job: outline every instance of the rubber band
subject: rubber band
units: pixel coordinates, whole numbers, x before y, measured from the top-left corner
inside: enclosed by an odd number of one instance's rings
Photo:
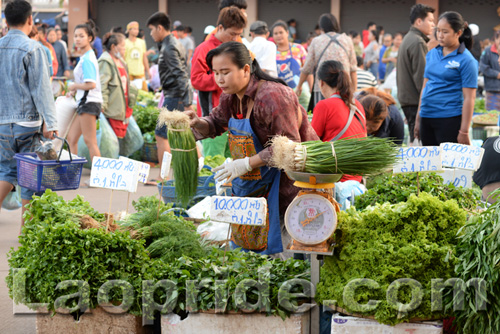
[[[338,173],[337,163],[337,159],[336,154],[334,147],[334,142],[331,142],[332,154],[335,159],[335,165],[336,169],[335,173]]]
[[[168,131],[179,132],[184,132],[188,130],[186,127],[186,129],[182,129],[168,128]]]
[[[186,150],[182,149],[171,148],[171,151],[184,152],[189,152],[193,151],[197,149],[195,146],[193,149]]]

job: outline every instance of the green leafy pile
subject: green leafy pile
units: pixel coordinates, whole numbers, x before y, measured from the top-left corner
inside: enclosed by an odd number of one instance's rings
[[[317,287],[317,301],[322,302],[335,299],[339,306],[349,312],[374,316],[378,322],[393,325],[414,318],[428,319],[445,316],[444,312],[431,312],[431,280],[439,278],[446,280],[455,276],[454,268],[457,261],[453,251],[457,243],[456,232],[466,223],[466,212],[458,207],[457,203],[453,201],[444,202],[426,193],[421,193],[418,197],[412,194],[406,202],[393,205],[387,203],[373,207],[361,212],[351,209],[339,214],[339,227],[340,237],[336,236],[337,245],[333,256],[327,257],[321,271],[321,281]],[[417,308],[397,309],[398,304],[387,301],[386,294],[389,287],[395,280],[408,278],[418,281],[423,287],[423,301]],[[364,278],[373,280],[378,284],[378,288],[360,287],[343,296],[344,288],[352,280]],[[409,285],[403,285],[397,296],[400,303],[407,304],[412,300]],[[366,304],[371,300],[381,301],[374,310],[358,309],[355,303]]]
[[[132,304],[128,313],[140,315],[140,309],[143,273],[150,259],[141,241],[131,239],[128,232],[107,233],[101,228],[82,229],[77,218],[85,214],[100,220],[103,216],[94,210],[79,196],[72,201],[66,202],[59,196],[49,190],[41,197],[35,196],[25,216],[26,223],[19,238],[20,247],[9,252],[8,259],[10,270],[6,280],[10,296],[18,303],[48,303],[48,309],[54,311],[57,307],[53,306],[57,298],[77,292],[77,287],[57,289],[57,285],[66,280],[79,280],[87,282],[89,286],[89,307],[94,308],[98,305],[97,298],[98,289],[109,280],[124,279],[134,287],[134,296],[128,301]],[[25,270],[22,274],[26,286],[14,285],[14,271],[17,267]],[[111,300],[122,301],[120,289],[114,289],[111,293]],[[75,297],[64,306],[70,308],[77,307]]]
[[[137,105],[133,107],[133,115],[143,135],[145,142],[150,143],[155,142],[155,136],[154,132],[156,127],[157,121],[159,114],[159,109],[154,106],[148,106],[144,107],[144,106]]]
[[[204,158],[204,164],[212,168],[215,168],[223,164],[225,164],[224,163],[226,159],[225,157],[221,155],[218,155],[212,156],[209,155]]]
[[[137,102],[138,102],[147,106],[151,106],[156,105],[158,104],[154,101],[155,96],[154,93],[145,91],[141,89],[138,92],[137,98]]]
[[[67,201],[48,188],[42,196],[35,196],[28,207],[23,216],[25,221],[26,221],[25,228],[29,229],[35,226],[46,224],[56,223],[75,222],[79,223],[80,219],[85,215],[87,215],[98,221],[103,221],[106,217],[94,209],[78,194],[74,199],[67,202]]]
[[[417,173],[399,174],[391,174],[389,173],[378,176],[371,183],[367,192],[355,198],[355,205],[358,210],[362,210],[377,203],[387,203],[395,204],[401,202],[405,202],[411,195],[420,192],[426,192],[442,200],[456,200],[460,207],[467,210],[474,210],[477,206],[481,193],[475,190],[461,187],[456,187],[452,184],[444,184],[442,177],[436,173],[420,173],[418,183],[417,180]]]
[[[223,250],[212,249],[205,257],[195,260],[186,257],[182,257],[171,263],[160,261],[153,263],[149,272],[149,279],[156,280],[168,279],[176,283],[177,291],[173,293],[166,293],[162,291],[155,296],[159,302],[167,304],[169,309],[175,312],[190,310],[216,310],[220,312],[235,311],[241,311],[241,303],[255,304],[259,302],[258,286],[250,286],[244,296],[236,293],[238,285],[241,289],[246,281],[253,280],[261,284],[260,289],[261,302],[259,310],[263,309],[269,315],[278,315],[284,319],[297,308],[297,298],[290,297],[290,293],[299,293],[304,292],[302,286],[295,284],[287,285],[290,289],[283,288],[280,295],[280,289],[285,282],[295,279],[309,280],[310,275],[308,262],[304,261],[291,259],[284,261],[277,259],[271,259],[267,256],[251,252],[229,251],[224,254]],[[196,295],[188,292],[188,291],[197,291]],[[219,281],[217,286],[215,281]]]
[[[173,212],[164,213],[171,205],[161,204],[159,214],[158,213],[158,199],[153,196],[149,197],[143,197],[137,202],[132,202],[137,212],[131,215],[124,221],[119,224],[132,230],[131,234],[133,238],[145,241],[146,249],[152,258],[161,258],[164,262],[169,263],[184,255],[191,258],[197,259],[203,257],[206,253],[206,247],[192,222],[186,221],[184,218],[176,216]]]
[[[450,300],[446,307],[450,312],[454,311],[455,321],[460,333],[473,333],[492,334],[500,332],[500,305],[498,297],[500,293],[500,273],[499,269],[500,257],[500,200],[498,200],[479,215],[471,216],[468,222],[459,232],[459,241],[456,252],[457,260],[455,271],[458,278],[467,283],[469,287],[464,285],[460,287],[464,294],[458,294],[455,298],[458,305],[463,305],[455,310],[451,294],[447,295]],[[478,284],[474,290],[474,280],[479,284],[479,280],[483,280],[484,285]],[[500,189],[493,194],[500,195]]]

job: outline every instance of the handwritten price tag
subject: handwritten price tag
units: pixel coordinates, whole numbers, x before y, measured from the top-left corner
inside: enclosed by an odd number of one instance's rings
[[[428,146],[426,147],[420,146],[400,148],[397,156],[399,160],[393,167],[393,173],[407,173],[411,172],[434,171],[442,170],[442,156],[440,147],[436,146]]]
[[[170,169],[171,165],[172,157],[171,153],[167,152],[164,152],[163,158],[162,161],[162,165],[160,173],[161,178],[164,179],[168,176]]]
[[[266,224],[267,206],[267,202],[265,198],[239,197],[211,196],[210,218],[215,221],[243,225],[248,225],[261,226]]]
[[[150,168],[151,168],[148,164],[121,156],[119,158],[120,161],[130,162],[130,161],[138,165],[138,179],[137,181],[142,183],[146,183],[149,176]],[[136,192],[137,190],[137,182],[136,185],[132,192]]]
[[[452,184],[458,187],[468,188],[472,188],[473,179],[472,181],[473,172],[472,170],[456,169],[451,169],[445,168],[442,175],[445,184]]]
[[[443,154],[443,158],[442,162],[444,167],[458,168],[476,171],[479,167],[481,163],[484,152],[484,149],[479,147],[465,145],[454,143],[442,143],[440,146]]]
[[[139,163],[129,159],[123,160],[105,158],[101,157],[93,157],[90,180],[90,187],[96,187],[117,190],[123,190],[131,192],[135,192],[137,185],[138,179]]]

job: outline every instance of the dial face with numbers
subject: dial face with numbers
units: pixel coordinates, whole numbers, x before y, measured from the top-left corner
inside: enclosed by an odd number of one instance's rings
[[[334,206],[329,200],[322,196],[314,194],[306,194],[294,199],[287,209],[285,216],[285,225],[291,237],[301,243],[308,245],[316,245],[326,240],[332,235],[336,228],[337,224],[337,214]]]

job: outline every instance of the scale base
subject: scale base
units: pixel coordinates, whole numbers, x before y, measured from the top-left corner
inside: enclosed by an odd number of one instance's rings
[[[306,245],[299,242],[295,240],[292,240],[288,246],[287,249],[291,251],[296,253],[313,254],[332,255],[333,253],[332,245],[329,245],[327,241],[325,241],[319,244],[315,245]]]

